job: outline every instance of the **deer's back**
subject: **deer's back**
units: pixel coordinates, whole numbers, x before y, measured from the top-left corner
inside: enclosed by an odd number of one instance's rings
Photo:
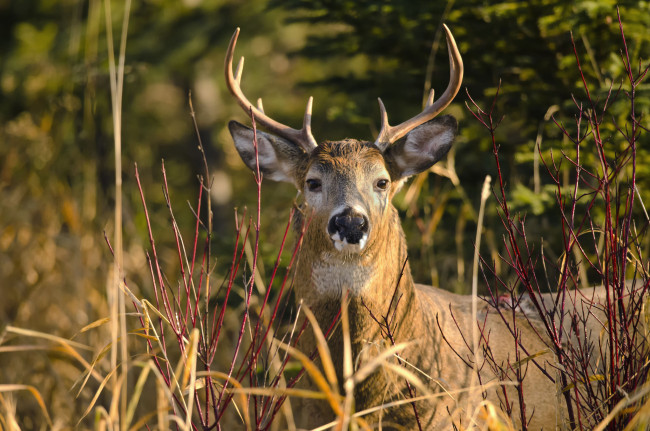
[[[443,403],[445,408],[456,413],[456,421],[461,417],[465,423],[467,413],[472,411],[482,400],[481,391],[468,389],[473,385],[482,384],[488,386],[487,399],[497,407],[504,409],[506,401],[503,393],[505,388],[508,404],[512,403],[513,416],[519,412],[518,395],[514,385],[516,381],[514,370],[520,369],[525,374],[523,392],[528,418],[532,416],[529,429],[555,429],[565,409],[557,393],[555,385],[538,367],[544,368],[554,378],[554,359],[540,319],[526,317],[518,311],[513,318],[512,311],[504,311],[503,316],[481,299],[477,297],[477,328],[480,342],[478,363],[480,382],[472,379],[474,356],[472,349],[472,297],[468,295],[459,295],[434,287],[417,284],[416,288],[423,310],[432,310],[427,315],[427,325],[433,325],[440,333],[439,360],[438,367],[429,370],[432,376],[438,375],[441,383],[447,385],[445,389],[458,395],[448,397]],[[436,409],[438,416],[432,423],[443,425],[449,422],[449,415]],[[525,341],[519,346],[517,355],[513,333],[515,328]],[[509,376],[505,378],[494,371],[500,367],[510,371]],[[534,355],[538,366],[526,359]],[[517,416],[512,418],[517,426]]]

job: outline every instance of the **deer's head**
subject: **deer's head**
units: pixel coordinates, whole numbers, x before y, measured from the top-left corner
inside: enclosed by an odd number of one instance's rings
[[[229,89],[246,112],[252,112],[257,125],[261,125],[272,133],[257,132],[257,157],[253,141],[253,129],[232,121],[229,126],[236,147],[244,163],[254,171],[258,163],[264,178],[292,183],[304,196],[307,207],[313,210],[313,218],[309,227],[311,235],[320,239],[321,245],[333,253],[360,254],[373,243],[381,243],[385,231],[393,220],[389,215],[391,200],[406,178],[426,170],[447,154],[454,139],[457,127],[456,120],[450,116],[435,117],[450,104],[460,88],[463,72],[462,60],[452,35],[445,25],[450,62],[450,83],[441,98],[435,101],[432,89],[425,109],[420,114],[396,126],[389,126],[385,106],[379,98],[382,121],[381,131],[375,142],[348,139],[334,142],[327,141],[317,144],[311,132],[312,97],[308,101],[302,129],[298,130],[276,122],[265,114],[259,99],[257,108],[250,103],[240,88],[243,65],[243,57],[234,73],[232,69],[233,54],[239,31],[233,35],[226,57],[226,79]]]

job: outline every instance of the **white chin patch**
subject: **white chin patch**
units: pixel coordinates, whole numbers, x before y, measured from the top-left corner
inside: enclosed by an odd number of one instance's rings
[[[366,244],[367,240],[367,235],[363,236],[358,243],[354,244],[349,244],[346,238],[341,239],[338,232],[330,236],[336,249],[339,251],[351,253],[360,253],[364,248]]]

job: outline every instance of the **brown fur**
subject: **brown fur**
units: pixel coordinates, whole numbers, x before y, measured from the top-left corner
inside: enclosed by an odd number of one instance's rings
[[[258,131],[259,160],[265,172],[270,172],[278,179],[291,182],[304,194],[304,202],[294,224],[299,231],[308,219],[294,282],[296,298],[313,310],[321,327],[328,328],[339,310],[342,295],[348,293],[353,365],[358,369],[391,344],[375,320],[390,315],[391,331],[395,343],[412,343],[399,355],[411,365],[406,366],[438,397],[416,403],[423,429],[449,429],[452,423],[466,426],[482,399],[480,390],[465,391],[475,381],[476,371],[465,363],[474,360],[470,350],[472,332],[471,297],[456,295],[434,287],[414,284],[407,260],[407,246],[397,211],[390,201],[407,176],[428,168],[446,153],[455,130],[455,119],[443,116],[418,128],[402,142],[383,152],[372,144],[353,140],[322,143],[309,154],[296,150],[292,143]],[[554,429],[561,423],[565,410],[555,385],[534,365],[527,363],[524,384],[524,401],[530,422],[529,429]],[[355,387],[355,410],[359,411],[409,396],[404,379],[381,367]],[[369,228],[367,243],[357,252],[336,250],[326,228],[333,213],[340,207],[353,208],[367,215]],[[497,364],[515,363],[514,342],[508,326],[498,314],[484,306],[479,309],[478,321],[485,324],[484,332]],[[315,400],[291,400],[301,406],[296,409],[298,424],[303,428],[312,428],[332,421],[335,417],[327,403]],[[417,428],[412,406],[405,404],[365,417],[370,424],[382,423],[386,430],[392,422],[408,430]],[[521,315],[514,317],[529,355],[547,350],[546,340],[538,338],[543,332]],[[503,400],[500,379],[485,362],[481,346],[479,352],[480,383],[491,385],[485,391],[488,400],[498,407]],[[251,167],[249,132],[244,126],[231,124],[231,131],[242,158]],[[329,343],[339,382],[343,382],[343,348],[341,329],[334,331]],[[307,330],[299,346],[307,354],[316,348],[315,338]],[[554,359],[549,352],[535,359],[552,375]],[[513,412],[519,411],[515,387],[506,385],[508,400],[513,406]],[[306,181],[315,179],[323,184],[318,192],[308,190]],[[377,180],[390,178],[390,187],[385,190],[377,188]],[[599,332],[594,319],[594,336]]]
[[[456,352],[467,358],[470,354],[459,333],[471,340],[471,298],[457,295],[432,287],[414,284],[407,260],[407,246],[396,209],[389,203],[384,214],[371,222],[375,228],[374,236],[361,254],[340,256],[331,252],[329,241],[317,227],[321,224],[320,214],[310,214],[308,205],[303,210],[304,216],[313,218],[305,236],[295,280],[296,294],[314,311],[322,328],[328,328],[339,309],[339,296],[324,296],[314,287],[313,266],[328,265],[332,273],[344,270],[350,273],[340,277],[330,274],[329,283],[365,283],[363,293],[349,297],[350,332],[353,360],[356,370],[391,344],[383,337],[379,326],[368,310],[377,318],[394,315],[390,306],[392,297],[400,298],[393,318],[395,343],[409,341],[416,342],[400,355],[430,376],[431,380],[409,367],[435,394],[464,389],[470,386],[472,372],[443,339],[443,333]],[[355,407],[357,411],[408,397],[405,380],[391,375],[388,370],[378,370],[355,389]],[[556,421],[555,386],[535,368],[531,366],[526,380],[529,409],[534,411],[531,429],[554,429]],[[431,402],[419,402],[417,407],[423,429],[449,429],[452,418],[458,420],[458,413],[470,408],[465,402],[469,394],[458,394],[454,400],[450,395],[435,399]],[[370,151],[363,145],[348,142],[345,146],[340,144],[333,149],[330,145],[319,147],[311,163],[327,161],[328,166],[335,166],[337,173],[363,170],[363,160],[369,163],[385,163],[365,153]],[[500,317],[488,312],[487,323],[491,346],[500,361],[512,360],[513,341]],[[309,429],[334,420],[334,415],[325,402],[310,401],[301,403],[302,427]],[[410,404],[381,412],[383,424],[396,423],[408,429],[417,429],[413,409]],[[342,382],[342,334],[337,330],[329,342],[335,366]],[[518,325],[531,341],[527,345],[531,354],[546,348],[523,320]],[[314,340],[308,336],[300,346],[308,353],[315,347]],[[488,366],[484,366],[483,383],[495,380]],[[380,413],[365,417],[369,423],[379,423]],[[492,390],[488,398],[498,406],[496,392]],[[509,399],[516,401],[513,389]],[[300,229],[303,215],[296,226]],[[391,196],[398,190],[396,184]]]

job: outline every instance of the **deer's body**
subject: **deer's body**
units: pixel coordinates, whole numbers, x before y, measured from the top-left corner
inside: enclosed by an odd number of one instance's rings
[[[472,355],[462,337],[471,344],[471,297],[454,294],[438,288],[414,283],[407,260],[407,246],[397,211],[390,203],[390,195],[383,213],[369,219],[374,231],[361,253],[339,253],[325,235],[325,229],[306,229],[294,284],[297,296],[314,312],[323,331],[329,327],[339,311],[341,295],[349,291],[348,308],[354,369],[359,369],[393,343],[412,342],[400,355],[412,365],[405,367],[426,383],[430,392],[440,394],[430,401],[417,402],[417,409],[423,429],[450,429],[451,421],[466,420],[467,408],[476,407],[482,399],[478,390],[465,391],[471,386],[474,370],[466,365],[457,355],[472,361]],[[559,403],[553,383],[532,365],[525,380],[526,402],[530,412],[534,409],[530,429],[555,429]],[[355,388],[355,411],[410,397],[404,380],[385,370],[374,373]],[[500,316],[480,305],[478,319],[482,324],[486,320],[486,334],[490,334],[490,345],[498,362],[513,361],[513,338]],[[325,401],[299,400],[300,427],[311,429],[336,419]],[[413,408],[410,403],[365,416],[369,424],[382,422],[385,429],[396,423],[408,429],[417,429]],[[358,172],[364,168],[353,165],[364,159],[363,152],[373,144],[347,142],[339,144],[328,144],[317,150],[338,154],[333,148],[337,145],[345,146],[345,156],[330,161],[347,165],[345,171]],[[523,332],[529,354],[536,353],[547,348],[533,331],[526,319],[521,316],[517,328]],[[342,383],[343,346],[342,333],[338,329],[329,342],[333,361]],[[311,226],[322,226],[328,224],[321,211],[311,211],[307,202],[295,226],[300,232],[303,222],[308,221]],[[495,376],[488,364],[482,363],[482,383],[495,383]],[[304,352],[311,352],[316,348],[315,340],[307,332],[300,346]],[[383,322],[384,316],[389,316],[393,340],[388,339],[377,321]],[[493,386],[487,398],[498,407],[497,386]],[[518,406],[515,391],[510,387],[508,400]],[[359,153],[350,155],[351,146],[359,148]]]
[[[483,399],[478,389],[467,390],[478,382],[472,379],[473,370],[458,357],[457,353],[471,361],[472,355],[460,333],[469,339],[472,330],[471,319],[471,299],[429,286],[416,284],[411,286],[413,295],[399,307],[396,314],[395,343],[412,342],[412,346],[401,352],[400,356],[410,364],[406,368],[414,373],[427,385],[430,392],[437,395],[429,401],[418,401],[417,408],[422,429],[452,429],[451,424],[467,424],[468,417]],[[359,368],[385,350],[390,344],[381,334],[375,321],[368,317],[367,306],[377,314],[386,309],[390,300],[382,303],[369,295],[362,295],[350,299],[349,308],[351,326],[350,333],[355,369]],[[553,430],[561,420],[562,408],[554,384],[531,365],[524,383],[525,402],[532,419],[528,426],[532,430]],[[389,370],[379,370],[355,388],[355,410],[359,411],[410,397],[404,378],[394,376]],[[498,361],[505,363],[509,358],[512,363],[513,340],[499,315],[487,313],[486,327],[490,334],[490,345]],[[382,422],[384,429],[392,429],[391,424],[398,424],[407,429],[418,429],[411,403],[364,416],[370,425]],[[336,418],[324,401],[299,400],[300,426],[309,429],[331,422]],[[481,375],[483,384],[493,384],[487,391],[487,399],[498,407],[504,396],[497,393],[496,378],[489,366],[485,363]],[[526,345],[534,353],[544,350],[545,346],[532,331],[527,322],[522,318],[518,323],[525,337],[530,340]],[[336,370],[342,370],[341,334],[339,330],[329,342]],[[330,303],[312,305],[325,326],[334,310]],[[511,386],[507,391],[515,413],[519,412],[516,390]],[[314,348],[313,341],[302,344],[307,352]],[[513,422],[518,425],[518,416],[513,416]],[[484,311],[478,317],[486,318]],[[372,306],[367,304],[373,298]],[[329,308],[329,313],[321,312]]]
[[[462,61],[450,32],[445,26],[450,53],[451,77],[449,86],[440,99],[434,102],[432,93],[422,114],[391,128],[382,103],[382,129],[375,143],[355,140],[316,143],[310,131],[311,98],[306,112],[303,129],[295,130],[274,121],[248,101],[240,90],[241,62],[236,73],[232,73],[232,57],[238,32],[232,38],[226,61],[226,77],[229,88],[243,108],[254,115],[257,123],[274,134],[257,131],[257,148],[253,144],[253,130],[236,122],[230,122],[230,131],[243,161],[253,170],[259,169],[264,178],[292,183],[305,198],[295,226],[300,230],[307,223],[294,282],[296,297],[312,310],[322,328],[328,328],[340,308],[342,295],[347,294],[353,366],[358,369],[392,344],[411,342],[400,354],[400,359],[408,362],[404,367],[418,377],[432,394],[440,395],[416,403],[422,429],[449,429],[452,422],[465,426],[482,399],[480,390],[467,391],[469,385],[483,383],[488,400],[497,406],[506,401],[497,377],[484,358],[483,341],[479,350],[478,366],[473,366],[472,331],[478,324],[472,318],[470,297],[456,295],[433,287],[414,284],[407,260],[407,247],[400,221],[391,199],[409,176],[425,171],[446,155],[456,134],[456,120],[449,116],[435,117],[454,99],[462,79]],[[495,312],[482,306],[477,317],[497,364],[515,363],[516,359],[511,329],[514,322],[528,350],[520,358],[539,353],[548,347],[538,335],[544,333],[521,315],[507,323]],[[523,363],[525,370],[524,397],[530,429],[554,430],[563,412],[555,386],[535,365]],[[381,367],[355,386],[355,412],[410,397],[405,379]],[[415,429],[417,425],[412,405],[408,403],[365,416],[369,424],[381,422],[386,430],[393,423],[406,429]],[[309,428],[324,424],[335,418],[330,408],[324,401],[304,400],[298,420],[300,427]],[[328,342],[340,382],[343,381],[343,349],[342,334],[339,328]],[[307,330],[300,345],[302,351],[309,353],[317,346]],[[507,402],[517,413],[519,404],[514,387],[507,386]],[[549,353],[537,361],[553,376],[553,356]],[[380,324],[385,317],[390,327],[390,336]],[[479,372],[480,380],[472,379]]]

